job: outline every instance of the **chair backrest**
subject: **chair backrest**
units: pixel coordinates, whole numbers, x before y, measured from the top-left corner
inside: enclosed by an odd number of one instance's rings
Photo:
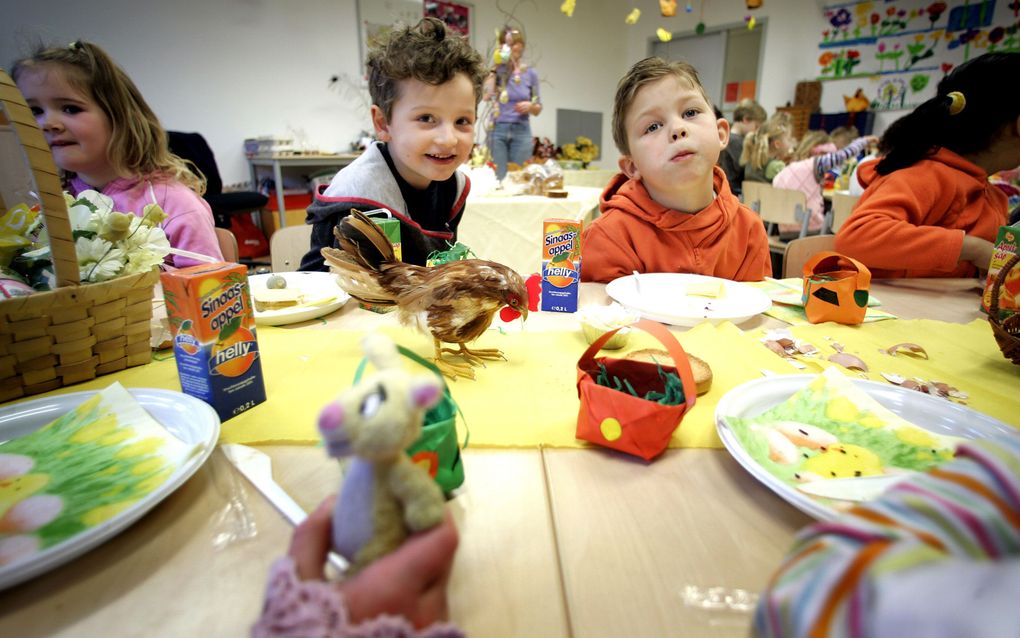
[[[810,257],[819,252],[834,250],[835,240],[834,235],[815,235],[791,240],[786,245],[783,260],[783,278],[803,277],[803,267]]]
[[[756,212],[760,212],[760,191],[762,187],[769,186],[766,183],[746,180],[741,184],[742,200],[745,205]]]
[[[832,217],[831,228],[833,233],[837,232],[849,216],[861,196],[838,192],[832,194]]]
[[[270,239],[271,269],[275,272],[282,272],[295,271],[299,267],[302,258],[310,249],[312,227],[306,224],[283,227],[274,232]]]
[[[191,162],[201,171],[207,182],[205,195],[219,195],[222,191],[222,182],[212,150],[202,135],[198,133],[188,133],[176,131],[168,131],[168,144],[171,152],[183,159]]]
[[[759,190],[760,205],[759,214],[764,221],[770,224],[799,224],[801,229],[798,237],[806,237],[810,214],[807,206],[805,194],[800,190],[776,188],[770,185],[762,184]]]
[[[230,262],[237,263],[239,259],[238,246],[236,238],[230,230],[218,227],[215,230],[220,249],[225,261]]]

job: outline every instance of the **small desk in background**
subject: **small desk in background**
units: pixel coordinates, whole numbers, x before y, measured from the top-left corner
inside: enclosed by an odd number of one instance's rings
[[[338,170],[351,163],[360,154],[351,153],[319,154],[286,155],[278,154],[253,156],[248,158],[253,188],[258,189],[258,166],[271,167],[275,187],[280,227],[286,226],[285,206],[282,169],[292,167],[312,167],[327,168],[334,167]]]

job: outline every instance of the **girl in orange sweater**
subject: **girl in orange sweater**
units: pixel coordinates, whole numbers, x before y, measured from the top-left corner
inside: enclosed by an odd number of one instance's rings
[[[958,66],[938,84],[937,95],[891,125],[880,142],[881,160],[862,165],[857,178],[867,187],[854,211],[836,236],[836,249],[868,265],[874,277],[969,277],[988,267],[998,227],[1006,223],[1007,196],[988,182],[988,174],[1020,165],[1020,103],[1003,93],[1001,78],[1020,77],[1020,53],[988,53]]]

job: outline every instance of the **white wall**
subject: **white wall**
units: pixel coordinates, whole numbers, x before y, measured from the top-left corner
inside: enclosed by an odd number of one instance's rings
[[[79,37],[101,44],[130,74],[168,129],[201,131],[210,142],[226,183],[244,181],[249,176],[241,142],[246,137],[270,134],[289,136],[303,133],[309,142],[326,150],[343,150],[369,122],[356,90],[329,88],[330,75],[361,78],[354,0],[179,0],[167,3],[150,0],[94,0],[84,4],[70,0],[23,0],[6,9],[0,28],[0,64],[7,68],[14,59],[30,52],[36,42],[65,43]],[[603,167],[615,167],[618,155],[611,142],[610,119],[616,83],[631,64],[647,55],[647,40],[660,24],[677,33],[693,33],[698,13],[684,14],[682,7],[675,18],[660,18],[657,0],[580,0],[571,19],[559,12],[560,0],[502,1],[508,9],[517,3],[516,16],[525,26],[529,44],[525,56],[539,70],[545,112],[533,120],[533,134],[555,139],[555,108],[603,112]],[[817,5],[801,0],[769,0],[755,15],[767,19],[759,99],[768,110],[792,100],[795,83],[815,73],[815,39],[825,25]],[[496,30],[506,20],[493,0],[474,0],[474,45],[488,58]],[[709,27],[740,25],[746,12],[741,1],[705,2],[704,20]],[[623,19],[634,5],[645,12],[637,25],[627,26]]]

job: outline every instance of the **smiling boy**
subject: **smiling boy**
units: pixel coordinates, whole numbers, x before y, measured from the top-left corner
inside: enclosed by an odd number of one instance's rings
[[[582,280],[604,282],[635,272],[695,273],[742,281],[757,281],[772,274],[766,233],[759,217],[733,196],[723,171],[715,165],[730,136],[726,119],[717,119],[694,68],[683,62],[667,62],[655,56],[636,63],[618,84],[613,113],[613,136],[621,155],[619,162],[621,171],[604,190],[600,204],[601,216],[583,231],[582,243]]]
[[[367,62],[372,121],[379,141],[371,144],[359,158],[339,172],[326,188],[319,190],[305,220],[313,226],[309,251],[303,259],[299,270],[327,270],[319,250],[326,246],[338,247],[332,229],[354,208],[364,211],[379,208],[387,209],[400,223],[402,257],[405,262],[424,265],[430,253],[447,249],[456,239],[456,232],[470,187],[468,177],[455,169],[471,156],[476,115],[485,73],[480,55],[463,39],[449,34],[441,21],[428,17],[413,27],[396,29],[387,41],[371,51]]]

